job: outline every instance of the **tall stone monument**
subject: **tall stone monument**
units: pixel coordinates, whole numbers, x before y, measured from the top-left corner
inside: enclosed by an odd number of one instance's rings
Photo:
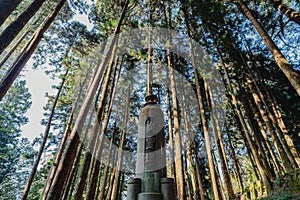
[[[154,95],[150,95],[145,98],[146,102],[143,109],[139,112],[138,140],[137,149],[136,178],[128,179],[127,196],[127,200],[171,200],[175,199],[174,184],[174,180],[170,178],[166,178],[166,155],[165,146],[164,123],[164,115],[158,103],[158,98]]]

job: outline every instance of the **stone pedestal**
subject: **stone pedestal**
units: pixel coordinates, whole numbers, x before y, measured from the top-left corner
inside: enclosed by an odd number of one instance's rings
[[[138,199],[138,195],[141,191],[141,179],[137,178],[130,178],[127,182],[127,200],[136,200]]]
[[[162,111],[157,103],[158,98],[154,95],[150,95],[146,97],[146,103],[144,108],[140,111],[139,116],[137,151],[136,174],[137,179],[131,179],[128,181],[127,200],[175,200],[174,187],[174,180],[169,178],[161,178],[166,176],[166,152],[165,148],[164,121],[164,116]]]
[[[138,198],[138,200],[163,200],[163,195],[160,193],[152,193],[148,192],[150,193],[139,193]]]
[[[140,111],[139,116],[138,135],[137,152],[136,173],[136,177],[143,178],[144,173],[151,172],[159,172],[161,178],[166,176],[166,154],[165,145],[164,122],[164,117],[163,113],[158,104],[148,104]]]
[[[163,199],[166,200],[175,200],[175,196],[174,179],[172,178],[161,178],[161,192],[163,195]]]

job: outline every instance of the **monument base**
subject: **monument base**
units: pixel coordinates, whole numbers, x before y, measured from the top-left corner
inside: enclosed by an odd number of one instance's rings
[[[173,178],[169,178],[163,177],[165,178],[158,179],[159,185],[159,191],[143,191],[142,193],[142,180],[139,178],[132,178],[128,180],[127,185],[128,185],[127,190],[127,200],[175,200],[176,198],[174,187],[174,180]],[[146,189],[151,189],[156,188],[156,184],[154,184],[150,181],[146,181],[146,187],[143,188]]]
[[[154,193],[149,192],[145,193],[139,193],[138,196],[138,200],[163,200],[163,195],[160,193]]]

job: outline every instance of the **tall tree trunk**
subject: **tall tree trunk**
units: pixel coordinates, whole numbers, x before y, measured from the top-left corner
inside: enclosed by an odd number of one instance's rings
[[[196,199],[194,198],[193,197],[194,191],[192,192],[191,184],[189,180],[189,175],[187,161],[186,157],[187,159],[186,150],[184,153],[185,160],[184,158],[184,168],[185,184],[187,192],[187,199]]]
[[[112,52],[115,45],[116,39],[113,39],[109,47],[106,57],[100,67],[95,71],[97,75],[95,77],[92,81],[90,89],[87,94],[80,110],[76,121],[74,127],[70,136],[70,141],[69,145],[66,150],[63,158],[61,162],[58,167],[57,173],[53,181],[53,186],[52,186],[47,199],[50,200],[60,200],[62,190],[61,189],[65,183],[66,179],[65,175],[70,171],[75,158],[75,153],[79,143],[79,139],[78,132],[81,132],[83,127],[82,126],[88,113],[88,111],[91,105],[101,78],[104,69],[110,57]],[[119,20],[116,29],[115,27],[114,36],[120,32],[121,25],[124,19],[128,8],[129,0],[126,0]]]
[[[211,140],[208,126],[208,122],[206,118],[204,103],[205,98],[202,97],[199,76],[194,55],[194,48],[191,41],[192,36],[191,33],[190,26],[189,22],[186,1],[182,0],[182,4],[183,4],[182,8],[185,19],[185,23],[187,32],[189,37],[189,44],[192,57],[192,64],[194,68],[194,74],[196,87],[196,91],[198,99],[199,109],[200,107],[200,113],[203,131],[204,132],[205,144],[206,152],[208,160],[209,170],[211,178],[212,191],[214,199],[216,200],[220,199],[221,196],[218,189],[217,177],[216,175],[214,163],[213,158],[212,144]]]
[[[6,93],[27,62],[42,39],[45,32],[49,27],[62,8],[66,0],[61,0],[58,4],[53,12],[51,12],[38,29],[28,43],[23,49],[21,54],[5,76],[3,78],[0,83],[0,102]],[[11,34],[9,33],[5,33],[9,35]],[[1,45],[3,41],[0,41]],[[5,30],[4,32],[1,34],[4,34]]]
[[[254,144],[256,148],[260,158],[261,162],[262,165],[265,170],[268,177],[274,177],[276,175],[274,170],[271,166],[270,164],[271,164],[270,160],[268,158],[269,152],[264,150],[264,140],[261,136],[261,133],[259,128],[256,122],[260,119],[255,119],[253,113],[251,112],[257,107],[254,107],[252,111],[250,106],[250,104],[251,105],[256,106],[251,100],[249,106],[247,99],[251,99],[250,96],[246,95],[245,91],[240,92],[244,94],[240,100],[242,102],[245,113],[248,119],[248,123],[250,128],[251,129],[253,134],[252,135],[254,140]],[[272,182],[275,179],[271,178],[270,178]]]
[[[285,153],[288,159],[287,159],[290,163],[292,168],[297,168],[296,158],[299,157],[296,153],[292,154],[292,152],[293,148],[290,149],[284,136],[283,137],[284,133],[280,128],[276,121],[274,112],[270,108],[266,101],[265,96],[262,92],[256,80],[256,79],[249,68],[249,67],[244,57],[240,51],[238,52],[241,56],[246,67],[247,68],[245,68],[250,78],[246,78],[249,83],[249,81],[251,82],[250,86],[250,90],[253,92],[252,95],[256,96],[259,101],[259,103],[263,109],[264,110],[265,109],[264,113],[268,113],[268,118],[265,117],[264,119],[267,119],[266,125],[267,125],[268,129],[272,128],[272,129],[271,133],[275,133],[274,134],[276,137],[278,133],[278,142],[280,139],[280,144],[282,145],[283,149],[282,151]],[[251,53],[249,53],[251,58],[252,58]],[[248,51],[251,52],[249,47]],[[276,129],[277,133],[276,135],[275,131]],[[270,119],[272,121],[269,121],[269,117]],[[272,127],[276,128],[274,130]]]
[[[284,151],[283,147],[269,120],[268,116],[263,107],[261,104],[261,100],[260,99],[254,90],[252,84],[251,80],[248,78],[247,77],[247,81],[248,87],[249,87],[254,100],[265,123],[271,136],[277,151],[279,154],[282,161],[284,168],[288,171],[290,171],[294,168],[293,167],[291,164],[287,154]]]
[[[174,152],[174,139],[172,127],[173,127],[172,118],[173,117],[171,109],[171,101],[170,94],[171,96],[170,89],[170,79],[168,78],[166,80],[167,89],[166,87],[167,105],[168,124],[169,144],[170,159],[172,163],[170,167],[171,175],[172,176],[174,177],[174,182],[176,183],[175,167]],[[171,13],[170,6],[168,6],[168,14],[170,15],[167,15],[166,6],[163,6],[163,7],[165,22],[166,23],[168,28],[170,29],[171,27]],[[169,69],[169,67],[171,64],[170,49],[166,50],[168,51],[168,66],[165,67],[167,77],[171,77],[170,76]],[[175,188],[175,193],[176,191],[176,186]]]
[[[258,109],[251,99],[249,100],[248,98],[248,105],[247,103],[246,107],[252,108],[253,116],[256,120],[255,120],[257,123],[257,127],[263,138],[262,142],[264,145],[266,149],[266,153],[271,157],[271,162],[274,163],[275,167],[277,172],[282,173],[283,171],[283,170],[272,148],[272,146],[269,140],[269,136],[268,136],[260,116]]]
[[[199,199],[197,184],[196,179],[195,173],[194,164],[192,156],[191,146],[190,137],[189,135],[190,131],[188,125],[188,120],[186,111],[187,107],[188,106],[184,103],[186,102],[184,98],[185,94],[184,93],[182,101],[183,103],[183,116],[185,132],[185,145],[186,143],[185,149],[187,149],[187,156],[185,153],[185,160],[189,161],[189,168],[187,165],[187,161],[186,162],[186,170],[188,173],[187,169],[189,169],[190,173],[191,180],[193,192],[193,198],[189,198],[192,199]],[[189,184],[188,181],[187,184]],[[189,180],[188,178],[187,180]]]
[[[287,145],[291,152],[297,163],[298,167],[300,167],[300,158],[293,141],[290,136],[288,132],[284,122],[283,119],[281,112],[279,110],[278,105],[274,96],[270,95],[269,91],[267,91],[267,96],[268,94],[269,99],[271,99],[272,107],[273,111],[275,114],[276,119],[281,130],[283,134],[284,139],[281,139],[286,141]]]
[[[197,178],[200,194],[200,198],[201,200],[205,200],[205,196],[204,191],[203,181],[201,177],[201,173],[199,164],[199,160],[198,158],[197,151],[196,153],[194,148],[193,150],[192,150],[195,157],[195,165],[197,174]]]
[[[71,131],[71,128],[75,112],[80,98],[82,93],[83,88],[81,85],[80,88],[74,104],[70,115],[66,125],[62,140],[61,141],[60,146],[57,152],[55,160],[50,172],[46,185],[45,185],[43,193],[45,198],[48,194],[48,193],[53,181],[53,179],[56,173],[57,167],[60,161],[67,142],[67,140]],[[86,82],[87,81],[88,73],[83,81],[84,82]],[[88,124],[92,123],[90,122],[90,120]]]
[[[62,198],[63,200],[67,200],[68,198],[68,194],[73,194],[73,191],[75,187],[75,177],[79,170],[79,164],[81,160],[81,155],[84,147],[84,143],[82,142],[79,147],[77,152],[75,160],[73,165],[72,168],[68,174],[67,183],[65,187],[63,189],[63,193]],[[90,115],[87,125],[87,127],[90,127],[92,122],[95,111],[93,110]],[[53,183],[53,180],[55,176],[55,173],[52,179],[51,185],[49,187],[47,192],[43,193],[43,200],[47,199],[47,196],[50,189]],[[85,139],[88,135],[89,129],[86,129],[82,140],[85,141]],[[56,173],[57,167],[57,165],[55,171]]]
[[[24,194],[23,195],[22,200],[26,200],[28,196],[30,189],[31,186],[35,176],[41,157],[44,151],[44,148],[46,144],[50,130],[53,117],[54,117],[55,111],[56,106],[59,100],[60,94],[62,91],[64,84],[66,80],[66,77],[69,71],[68,69],[67,69],[64,75],[61,83],[57,93],[51,110],[50,115],[48,119],[45,131],[41,145],[37,156],[34,164],[29,178],[24,190]]]
[[[100,194],[99,199],[104,199],[106,189],[105,189],[106,187],[108,175],[109,170],[109,166],[110,165],[106,164],[104,171],[104,174],[103,181],[101,185]],[[116,125],[116,124],[115,122],[114,128],[110,142],[108,158],[107,164],[108,163],[110,163],[112,154],[112,147],[115,135]]]
[[[107,200],[111,200],[112,190],[113,187],[115,174],[116,168],[113,168],[111,171],[110,175],[110,179],[107,193],[105,196],[105,199]],[[117,155],[117,152],[114,153]],[[114,157],[115,159],[115,156]]]
[[[206,99],[211,102],[211,108],[210,110],[212,118],[212,125],[214,134],[214,138],[217,150],[219,156],[220,164],[220,170],[223,175],[224,179],[224,182],[228,196],[229,199],[234,199],[235,197],[234,191],[233,190],[232,183],[228,167],[227,159],[224,151],[224,147],[221,134],[222,134],[221,131],[219,121],[216,113],[212,113],[214,112],[215,104],[213,99],[208,99],[210,98]],[[210,97],[212,98],[211,90],[210,89],[206,87],[207,92],[208,92]],[[206,85],[208,84],[203,83]]]
[[[120,74],[121,67],[123,63],[121,61],[119,73],[116,81],[116,73],[117,69],[116,68],[113,76],[113,80],[111,80],[112,84],[110,93],[108,109],[106,113],[105,119],[104,119],[99,143],[96,145],[97,149],[96,150],[97,154],[97,158],[102,158],[103,149],[104,143],[104,137],[106,137],[106,133],[112,108],[112,104],[116,90],[115,82],[117,84]],[[89,199],[94,199],[97,185],[100,168],[100,161],[97,159],[95,159],[95,162],[93,170],[91,176],[87,192],[86,198]]]
[[[286,152],[290,151],[298,166],[299,168],[300,166],[300,159],[297,151],[292,139],[291,138],[284,122],[280,111],[279,110],[278,105],[275,98],[271,95],[269,90],[265,86],[260,73],[258,73],[259,81],[261,82],[262,90],[259,87],[257,82],[254,77],[254,76],[249,68],[247,68],[250,76],[252,79],[255,86],[256,87],[262,101],[269,114],[271,120],[276,129],[286,151]],[[250,59],[252,60],[256,69],[258,69],[259,68],[256,63],[252,52],[250,48],[247,44],[247,48]],[[271,108],[269,108],[268,104],[267,104],[263,94],[263,90],[265,92],[267,99],[271,104]]]
[[[145,95],[149,95],[152,94],[152,85],[153,87],[152,78],[152,53],[153,49],[151,43],[152,38],[151,33],[152,35],[151,31],[149,31],[148,36],[149,41],[148,45],[147,58],[147,94]],[[152,0],[149,0],[149,27],[152,27],[153,25],[153,21],[152,17],[154,9],[153,11],[153,7],[152,2],[153,4]]]
[[[0,54],[4,51],[22,29],[26,24],[35,14],[40,8],[45,1],[46,0],[34,0],[28,8],[13,22],[7,27],[6,27],[0,35],[0,45],[1,43],[0,50]]]
[[[231,134],[229,130],[227,124],[226,126],[226,130],[228,138],[229,145],[232,152],[233,159],[236,170],[237,178],[240,188],[240,191],[244,191],[243,182],[240,169],[238,160],[236,155],[235,150],[233,146],[231,138]]]
[[[239,106],[238,101],[235,95],[233,95],[237,93],[235,88],[231,85],[225,64],[222,57],[220,57],[225,76],[227,83],[227,85],[231,91],[232,103],[234,105],[236,113],[238,117],[241,127],[244,132],[249,145],[249,148],[253,156],[259,172],[261,176],[263,184],[264,184],[267,190],[267,193],[271,191],[272,185],[271,181],[266,173],[270,174],[266,168],[265,170],[260,160],[251,136],[243,117],[242,113]]]
[[[69,196],[69,194],[73,194],[73,191],[75,187],[75,184],[76,176],[79,170],[79,164],[81,160],[81,155],[84,147],[84,143],[80,143],[78,150],[76,154],[76,158],[72,166],[72,168],[70,172],[67,177],[67,182],[63,189],[63,194],[61,199],[64,200],[70,199]],[[46,197],[44,193],[43,195],[43,200],[47,198],[47,195]]]
[[[271,52],[276,62],[287,78],[295,89],[299,96],[300,96],[300,74],[294,70],[290,64],[286,59],[274,42],[258,21],[252,14],[250,10],[245,3],[241,0],[236,0],[239,4],[242,10],[250,21],[251,21],[254,26],[258,32],[261,36],[264,42]]]
[[[180,130],[179,111],[177,98],[176,85],[174,70],[172,66],[170,55],[170,53],[168,53],[168,64],[170,71],[171,88],[172,92],[173,113],[174,121],[174,130],[175,150],[175,166],[176,172],[175,170],[176,178],[177,198],[180,199],[185,199],[186,195],[184,185],[184,171],[183,167],[182,148],[182,140]]]
[[[21,2],[23,0],[0,0],[0,26],[2,25],[7,18],[16,8]]]
[[[277,8],[281,13],[282,14],[286,15],[290,21],[292,21],[298,24],[299,26],[300,24],[300,13],[295,11],[295,10],[285,4],[284,4],[282,0],[269,0],[269,2],[273,4],[275,8]]]
[[[31,31],[26,31],[18,40],[14,45],[8,52],[2,60],[1,59],[0,66],[0,70],[4,65],[5,63],[10,57],[19,46],[28,34]]]
[[[100,149],[102,148],[101,143],[102,145],[103,137],[103,132],[100,132],[101,127],[102,119],[104,115],[107,97],[112,69],[113,65],[113,58],[112,60],[107,69],[105,80],[101,94],[99,105],[98,105],[96,121],[94,121],[91,138],[89,139],[88,148],[89,149],[93,151],[94,152],[90,152],[88,150],[85,155],[84,162],[83,166],[80,173],[80,180],[78,183],[74,199],[79,200],[81,200],[84,190],[85,186],[88,176],[89,168],[94,165],[92,164],[91,166],[91,161],[96,162],[96,168],[100,167],[99,161],[95,159],[97,158],[92,158],[92,155],[95,155],[98,149],[97,147],[101,145]],[[94,180],[97,176],[90,173]],[[101,86],[101,84],[99,88],[98,94],[100,94]],[[95,184],[95,180],[90,182],[91,184]],[[101,134],[100,139],[96,139],[99,138],[99,134]],[[91,167],[90,172],[92,172],[92,168]],[[115,50],[114,50],[112,54],[114,54]],[[114,58],[114,55],[111,57]]]
[[[119,145],[118,149],[118,153],[116,167],[114,182],[112,190],[112,194],[111,199],[113,200],[117,200],[118,195],[120,186],[120,180],[122,168],[123,160],[123,147],[125,143],[126,138],[127,126],[129,114],[130,96],[131,89],[131,85],[129,85],[127,89],[127,94],[126,105],[125,109],[123,122],[122,127],[124,128],[121,132],[121,136]]]

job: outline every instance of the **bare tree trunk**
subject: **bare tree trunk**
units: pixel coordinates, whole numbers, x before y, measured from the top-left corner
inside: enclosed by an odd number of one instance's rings
[[[81,155],[84,147],[84,143],[80,143],[77,154],[76,153],[76,158],[73,165],[71,170],[69,174],[68,173],[67,182],[65,186],[64,185],[62,199],[65,200],[69,199],[69,194],[72,194],[75,187],[75,182],[76,176],[79,170],[79,164],[81,159]],[[43,196],[43,200],[47,198],[47,196]]]
[[[220,57],[224,71],[225,76],[227,81],[227,85],[232,93],[231,92],[232,102],[233,106],[234,104],[235,110],[237,115],[241,126],[244,132],[249,145],[249,148],[253,156],[259,172],[261,176],[263,184],[264,184],[267,190],[267,193],[271,191],[272,185],[271,181],[266,173],[269,171],[265,169],[264,168],[260,159],[259,160],[258,154],[256,151],[256,149],[249,131],[243,117],[242,113],[238,104],[238,100],[237,99],[233,93],[236,93],[236,91],[232,86],[228,76],[226,68],[224,63],[222,57]]]
[[[103,146],[104,137],[106,137],[106,132],[108,125],[111,112],[112,108],[112,104],[116,89],[115,83],[117,84],[120,74],[121,67],[123,63],[121,61],[120,68],[118,76],[116,81],[116,68],[113,77],[110,95],[108,108],[103,124],[103,126],[100,138],[99,144],[95,145],[97,146],[97,158],[102,158]],[[97,182],[99,174],[100,168],[100,162],[99,160],[95,160],[94,168],[91,174],[91,176],[87,192],[86,198],[89,199],[94,199],[96,190]],[[107,81],[111,80],[110,79],[110,76],[106,77],[108,78]]]
[[[94,166],[92,165],[94,164],[91,165],[91,161],[98,163],[95,166],[97,169],[100,165],[99,161],[92,157],[93,153],[94,155],[96,154],[98,145],[102,148],[103,134],[103,132],[99,140],[96,138],[99,138],[99,134],[101,134],[100,129],[102,128],[100,128],[104,114],[106,103],[108,91],[110,80],[113,64],[113,60],[112,60],[109,65],[107,69],[105,80],[101,94],[100,100],[97,111],[97,118],[93,126],[92,135],[91,134],[91,139],[89,139],[88,149],[93,149],[93,152],[86,152],[83,164],[83,166],[80,173],[80,180],[78,183],[74,197],[75,200],[81,200],[86,182],[90,166]],[[90,173],[90,178],[93,177],[94,181],[90,181],[91,184],[94,184],[96,176],[93,175],[93,173]],[[101,86],[98,88],[100,88],[98,92],[100,95]],[[91,167],[90,172],[92,172],[92,168]],[[113,53],[111,54],[114,54],[114,50]]]
[[[96,72],[97,74],[93,80],[90,88],[84,101],[81,109],[79,112],[78,117],[75,124],[70,137],[70,143],[65,152],[64,157],[58,167],[57,173],[53,181],[53,186],[52,186],[47,199],[50,200],[60,200],[62,190],[61,189],[65,183],[66,179],[65,175],[71,170],[71,164],[73,164],[75,156],[75,153],[79,143],[79,137],[77,132],[81,132],[82,128],[82,124],[83,124],[87,115],[89,109],[91,105],[102,75],[102,73],[111,55],[113,49],[115,45],[116,39],[113,39],[112,43],[110,44],[106,58]],[[128,8],[129,0],[126,0],[117,26],[114,32],[114,36],[120,32],[121,25],[125,17],[125,14]]]
[[[279,154],[282,161],[284,167],[287,171],[291,171],[293,168],[293,167],[290,162],[288,156],[284,150],[282,144],[281,144],[277,135],[273,129],[273,128],[269,120],[268,116],[263,107],[261,104],[261,100],[260,99],[254,90],[252,84],[251,80],[248,77],[247,79],[248,87],[249,87],[254,100],[265,123],[271,136],[277,151]]]
[[[300,24],[300,13],[295,11],[295,10],[285,4],[284,4],[282,0],[269,0],[269,2],[273,4],[275,8],[277,8],[281,13],[282,14],[286,15],[290,21],[292,21],[298,24],[299,26]]]
[[[272,108],[273,110],[279,126],[282,132],[284,139],[281,139],[288,144],[286,144],[290,150],[293,156],[297,163],[298,167],[300,167],[300,160],[299,155],[297,151],[293,141],[290,136],[288,132],[284,122],[283,119],[282,115],[278,108],[278,105],[274,97],[270,95],[268,91],[267,90],[267,94],[269,98],[270,100],[271,98]],[[281,134],[280,136],[282,137]]]
[[[205,200],[205,196],[204,192],[203,181],[201,177],[201,174],[198,159],[199,161],[198,156],[196,151],[195,153],[195,149],[193,149],[193,153],[195,157],[195,163],[197,175],[197,180],[199,185],[200,197],[201,200]]]
[[[63,189],[63,193],[62,198],[63,200],[67,200],[68,198],[68,194],[73,194],[73,191],[75,187],[75,176],[79,170],[78,171],[79,165],[80,160],[81,162],[81,155],[84,147],[84,143],[82,142],[79,147],[77,152],[75,160],[71,170],[68,174],[67,183],[65,187]],[[93,119],[94,113],[95,111],[93,110],[90,115],[88,122],[88,127],[90,127]],[[54,173],[54,177],[53,176],[51,184],[48,189],[47,194],[46,191],[43,195],[43,200],[47,199],[47,196],[50,188],[51,188],[53,181],[53,179],[55,177],[55,173]],[[82,140],[84,141],[88,134],[89,130],[90,129],[86,129]],[[55,170],[56,173],[57,168],[57,166]]]
[[[174,70],[171,63],[170,53],[168,53],[168,64],[170,71],[171,86],[172,94],[173,112],[174,122],[175,152],[175,166],[176,172],[175,170],[176,177],[177,197],[179,199],[185,199],[186,197],[184,185],[184,171],[183,166],[182,149],[182,145],[181,147],[182,142],[180,130],[179,111],[178,105],[176,88]]]
[[[294,70],[290,64],[286,59],[274,42],[258,21],[252,14],[250,10],[245,3],[241,0],[236,0],[239,4],[240,5],[242,10],[250,21],[251,21],[254,26],[263,39],[264,42],[271,52],[276,62],[287,78],[295,89],[299,96],[300,96],[300,74]]]
[[[44,148],[46,144],[50,130],[53,117],[55,113],[55,109],[57,104],[59,100],[60,94],[63,88],[64,84],[66,80],[66,77],[69,71],[68,69],[67,69],[62,79],[62,81],[59,88],[54,101],[53,104],[48,120],[42,142],[37,156],[34,164],[29,178],[24,190],[24,194],[23,195],[22,200],[26,200],[28,196],[30,189],[31,186],[35,176],[38,165],[39,165],[40,159],[44,151]]]
[[[214,112],[215,104],[213,99],[209,98],[206,100],[211,102],[210,104],[211,108],[210,110],[212,118],[211,116],[211,118],[214,135],[214,138],[217,150],[219,156],[220,164],[220,170],[223,175],[224,179],[224,182],[228,196],[229,199],[234,199],[235,197],[234,191],[233,190],[232,183],[228,167],[227,160],[224,150],[224,147],[221,134],[222,134],[221,131],[218,118],[216,117],[219,116],[215,113]],[[208,88],[206,83],[204,83],[205,85],[205,89],[210,97],[213,97],[211,93],[211,90]]]
[[[253,116],[256,120],[258,128],[260,133],[263,137],[262,143],[263,143],[266,149],[266,153],[271,157],[271,162],[274,163],[276,170],[277,171],[282,174],[283,170],[272,148],[272,145],[271,145],[267,134],[260,116],[259,113],[258,109],[254,103],[250,100],[248,99],[249,104],[246,105],[246,107],[252,108]]]
[[[147,58],[147,91],[146,95],[148,95],[152,94],[152,84],[153,86],[152,79],[152,48],[153,50],[151,43],[152,38],[151,33],[152,35],[151,31],[149,31],[148,36],[149,41],[148,45]],[[153,26],[153,22],[152,17],[153,9],[152,0],[149,0],[149,27],[151,27]]]
[[[189,180],[189,176],[188,169],[186,152],[184,154],[185,159],[184,160],[184,169],[185,183],[187,192],[187,196],[188,198],[186,199],[196,199],[194,198],[193,197],[194,192],[192,193],[191,185]]]
[[[206,153],[207,155],[211,181],[213,196],[215,200],[221,199],[220,198],[220,194],[218,189],[217,178],[214,165],[213,158],[212,144],[209,131],[208,124],[205,113],[204,100],[207,99],[202,97],[199,76],[194,56],[194,48],[192,44],[190,39],[189,38],[190,49],[192,57],[192,64],[194,68],[194,74],[196,87],[196,91],[198,99],[198,103],[200,108],[200,113],[203,130],[204,134],[205,142]],[[190,38],[192,37],[190,27],[188,16],[187,8],[185,4],[186,4],[184,0],[182,0],[182,4],[183,4],[182,8],[185,19],[185,23],[187,32],[189,37]]]
[[[51,12],[42,24],[37,30],[26,46],[23,49],[21,54],[5,76],[3,78],[0,83],[0,102],[6,93],[27,62],[42,39],[45,32],[47,30],[58,14],[66,1],[67,0],[61,0],[53,12]],[[10,33],[5,33],[5,31],[1,34],[6,34],[10,35]],[[0,43],[2,44],[2,42],[0,39]],[[3,47],[3,45],[0,46]]]
[[[73,121],[73,119],[77,106],[77,105],[82,93],[82,85],[80,85],[80,88],[76,99],[74,104],[70,115],[64,132],[63,137],[61,141],[60,146],[57,152],[56,158],[50,173],[46,184],[43,192],[45,198],[48,194],[48,193],[53,181],[53,179],[56,173],[57,167],[60,161],[67,142],[67,140],[71,131],[71,125]],[[87,81],[88,73],[83,81],[84,82],[86,82]],[[90,121],[89,124],[91,123]]]
[[[121,137],[118,149],[118,153],[116,167],[114,182],[112,190],[112,194],[111,199],[113,200],[117,200],[118,198],[120,186],[120,175],[122,170],[123,154],[123,147],[125,143],[126,138],[127,126],[127,125],[129,114],[130,96],[131,86],[129,85],[127,89],[127,94],[126,105],[125,110],[123,123],[122,127],[124,127],[124,128],[121,132]]]
[[[103,181],[101,185],[99,200],[100,199],[104,199],[106,189],[105,189],[106,187],[108,175],[109,166],[108,164],[105,166],[104,173]],[[114,128],[110,142],[109,151],[108,159],[107,163],[109,163],[110,163],[111,159],[112,151],[112,147],[115,135],[115,131],[116,127],[115,125]]]
[[[7,18],[16,8],[21,2],[23,0],[0,0],[0,26],[2,25]]]
[[[5,56],[0,63],[0,69],[2,68],[5,63],[10,57],[19,46],[22,42],[26,36],[27,36],[30,31],[26,31],[19,39],[9,51]]]
[[[116,169],[116,167],[112,169],[110,174],[110,178],[108,190],[106,196],[105,194],[105,199],[107,200],[111,200],[112,190],[114,182],[115,173]],[[116,151],[115,154],[117,154]]]
[[[171,174],[174,178],[175,183],[176,182],[175,169],[174,151],[174,143],[172,127],[172,114],[171,109],[170,92],[169,85],[168,83],[167,91],[167,95],[168,113],[168,127],[169,141],[169,145],[170,159],[172,163],[170,167],[171,167]],[[168,75],[167,77],[169,77]],[[169,82],[169,79],[168,80]]]
[[[226,130],[228,138],[229,145],[232,152],[233,159],[236,170],[237,175],[237,179],[240,187],[240,191],[243,191],[244,190],[242,176],[241,178],[241,173],[238,160],[236,155],[235,150],[232,143],[231,137],[231,133],[229,131],[228,126],[226,126]]]
[[[34,0],[28,8],[13,22],[7,27],[6,27],[0,35],[0,45],[1,43],[0,50],[0,54],[4,51],[22,29],[26,24],[35,14],[40,8],[45,1],[46,0]]]
[[[255,119],[253,113],[252,113],[254,109],[256,109],[255,105],[251,100],[252,100],[250,95],[249,97],[248,94],[242,88],[240,92],[244,94],[240,99],[243,105],[245,115],[247,116],[249,126],[252,131],[252,136],[254,140],[254,145],[256,148],[260,158],[261,163],[268,177],[270,177],[271,181],[274,181],[274,177],[276,176],[274,169],[274,168],[271,167],[271,163],[269,159],[268,158],[269,153],[268,151],[264,149],[263,144],[264,146],[264,140],[261,136],[261,133],[259,128],[256,122],[260,119]],[[248,103],[247,99],[250,99],[250,104]],[[255,106],[251,109],[250,105],[251,105]]]
[[[187,105],[185,105],[186,100],[185,102],[184,98],[185,94],[184,93],[182,103],[183,101],[183,112],[185,131],[185,145],[186,143],[185,149],[187,149],[187,156],[185,153],[185,160],[186,160],[188,160],[190,165],[189,167],[188,169],[187,165],[187,161],[186,162],[186,170],[188,173],[187,168],[188,170],[189,169],[190,173],[191,180],[193,192],[193,198],[189,198],[192,199],[199,199],[198,190],[196,180],[194,165],[192,155],[190,139],[189,135],[190,131],[188,125],[188,120],[186,110]],[[187,176],[187,181],[189,180]],[[189,185],[189,182],[186,183]],[[189,174],[185,175],[188,176],[188,175]]]
[[[100,190],[100,192],[101,190],[99,199],[104,199],[105,193],[105,189],[107,181],[108,171],[109,167],[108,164],[105,166],[103,182]],[[118,76],[112,91],[110,99],[110,106],[108,110],[108,113],[110,113],[112,108],[112,104],[115,94],[118,83],[120,76],[122,64],[121,64],[118,72]],[[112,137],[110,143],[108,159],[108,163],[109,163],[111,159],[111,152],[114,138],[116,126],[116,123],[115,123]],[[107,117],[107,122],[105,122],[106,126],[108,123],[108,119]],[[106,128],[104,128],[103,131],[106,131]]]
[[[166,90],[167,102],[167,106],[168,124],[169,144],[170,159],[172,163],[170,167],[171,176],[173,176],[175,184],[176,183],[177,183],[176,179],[176,175],[175,173],[176,169],[174,157],[174,139],[172,127],[173,127],[172,118],[173,117],[171,109],[170,86],[170,79],[168,78],[166,80],[167,87]],[[167,15],[166,6],[163,7],[165,22],[170,30],[171,26],[171,20],[170,16],[171,16],[170,6],[168,6],[169,11],[168,9],[169,16]],[[171,64],[170,49],[168,49],[168,66],[165,67],[167,76],[168,77],[170,77],[169,70]],[[175,193],[177,188],[178,187],[175,187]]]
[[[284,148],[286,152],[290,152],[290,153],[295,160],[296,161],[291,161],[297,163],[298,167],[300,167],[300,159],[298,153],[294,144],[293,141],[289,135],[288,131],[282,118],[281,112],[279,111],[277,103],[275,99],[270,93],[269,91],[264,84],[264,82],[260,77],[259,79],[262,84],[261,83],[262,88],[263,89],[261,90],[254,76],[249,68],[250,67],[247,67],[249,74],[252,79],[255,86],[266,109],[269,114],[269,115],[274,127],[275,127],[282,142]],[[253,61],[255,67],[258,68],[252,53],[249,46],[247,46],[250,59]],[[267,99],[271,104],[271,108],[269,108],[262,91],[262,90],[263,90],[265,92]],[[261,76],[258,72],[258,76],[261,77]]]

